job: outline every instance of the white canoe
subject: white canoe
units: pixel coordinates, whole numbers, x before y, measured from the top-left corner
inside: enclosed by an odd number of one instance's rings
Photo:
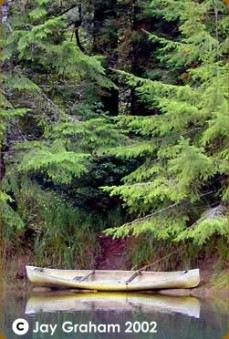
[[[140,291],[160,289],[165,289],[192,288],[198,286],[200,280],[199,269],[185,271],[167,272],[161,272],[141,271],[140,273],[137,271],[99,270],[92,271],[86,270],[63,270],[37,267],[33,266],[26,266],[27,276],[34,286],[47,287],[58,289],[78,289],[104,291]]]
[[[90,293],[70,293],[66,294],[66,292],[45,292],[47,293],[33,295],[28,299],[25,314],[34,314],[46,312],[56,312],[60,311],[71,312],[77,312],[97,310],[108,311],[135,311],[135,310],[143,312],[180,313],[192,317],[199,318],[200,310],[200,303],[198,299],[193,297],[180,297],[156,295],[136,293],[110,293],[106,292]]]

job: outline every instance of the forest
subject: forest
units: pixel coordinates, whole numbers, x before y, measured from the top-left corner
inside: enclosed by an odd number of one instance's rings
[[[175,255],[166,259],[159,267],[167,269],[190,267],[211,257],[218,258],[222,266],[226,266],[228,247],[228,113],[228,62],[229,30],[228,9],[223,0],[10,0],[4,5],[2,35],[2,66],[1,123],[0,128],[1,150],[0,174],[1,186],[0,194],[2,234],[4,241],[4,259],[7,266],[15,257],[28,255],[35,265],[81,268],[95,267],[100,255],[99,236],[122,240],[128,239],[126,255],[127,268],[144,266],[175,251]]]

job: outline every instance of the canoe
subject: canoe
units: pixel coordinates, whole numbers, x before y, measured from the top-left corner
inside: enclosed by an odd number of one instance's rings
[[[37,314],[45,312],[54,312],[63,311],[67,312],[98,311],[133,311],[139,311],[142,313],[156,312],[165,313],[180,313],[192,317],[199,318],[200,312],[200,303],[198,299],[193,297],[183,297],[165,296],[156,294],[126,293],[112,293],[108,292],[88,293],[45,292],[47,293],[35,294],[28,299],[25,312],[27,314]]]
[[[63,270],[37,267],[33,266],[26,266],[27,276],[30,281],[36,286],[53,288],[58,289],[81,289],[86,290],[109,291],[142,291],[160,289],[192,288],[198,286],[200,280],[199,269],[171,272],[131,271],[107,270],[97,270],[93,271],[85,270]]]

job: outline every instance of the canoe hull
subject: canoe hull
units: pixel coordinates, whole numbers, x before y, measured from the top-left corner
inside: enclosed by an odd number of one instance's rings
[[[200,282],[199,269],[189,270],[190,271],[168,272],[143,272],[134,278],[131,282],[127,283],[128,279],[133,275],[134,271],[94,271],[94,273],[90,275],[90,271],[84,270],[62,270],[41,268],[32,266],[26,266],[27,276],[30,281],[36,286],[60,289],[78,289],[104,291],[114,291],[118,292],[127,291],[142,291],[160,289],[192,288],[197,286]],[[89,277],[82,281],[82,280],[89,275]]]

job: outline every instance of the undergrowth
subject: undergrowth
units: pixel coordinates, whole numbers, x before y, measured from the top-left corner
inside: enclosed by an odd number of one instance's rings
[[[201,266],[208,258],[215,257],[219,258],[220,267],[217,269],[224,270],[227,264],[228,254],[228,249],[227,244],[220,239],[213,238],[210,243],[203,248],[203,247],[194,246],[193,243],[182,242],[178,243],[172,243],[168,241],[159,241],[151,236],[144,235],[133,239],[128,251],[129,259],[132,265],[132,268],[139,269],[144,266],[151,265],[147,268],[150,270],[162,270],[166,271],[171,270],[180,270],[194,268]],[[213,266],[212,269],[216,270]]]

